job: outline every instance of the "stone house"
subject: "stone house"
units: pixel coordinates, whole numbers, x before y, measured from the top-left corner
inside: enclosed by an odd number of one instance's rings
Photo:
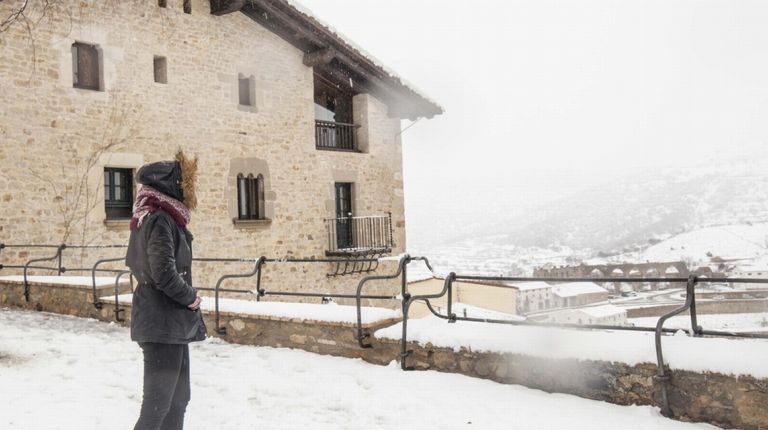
[[[543,320],[552,323],[575,324],[608,325],[621,326],[627,325],[627,310],[614,305],[599,305],[574,309],[558,311],[547,314]]]
[[[552,288],[554,307],[569,307],[580,306],[608,300],[608,291],[595,283],[574,282],[554,284]]]
[[[209,257],[342,258],[403,253],[406,244],[403,194],[401,120],[437,116],[443,109],[290,0],[153,0],[125,2],[60,0],[44,11],[38,2],[30,2],[25,13],[35,24],[29,32],[20,24],[11,24],[0,37],[0,244],[126,244],[135,170],[144,163],[171,158],[178,149],[199,156],[198,206],[189,229],[195,234],[195,255]],[[264,267],[264,284],[285,289],[347,291],[361,276],[325,276],[335,270],[332,264],[275,264]],[[247,272],[253,263],[233,263],[228,266],[200,263],[195,282],[211,284],[224,272]],[[88,267],[105,252],[81,249],[64,253],[65,265],[72,269]],[[0,264],[20,263],[41,254],[44,250],[7,248],[0,253]],[[9,17],[23,2],[0,2],[0,18]],[[379,264],[378,271],[390,271],[395,262]],[[106,256],[120,256],[119,249]]]
[[[510,286],[515,292],[515,302],[517,305],[517,314],[525,314],[531,312],[535,312],[549,309],[554,306],[552,286],[546,282],[538,281],[533,281],[529,282],[505,282],[504,284]]]

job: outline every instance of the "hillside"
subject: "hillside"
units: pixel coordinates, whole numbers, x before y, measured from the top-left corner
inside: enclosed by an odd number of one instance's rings
[[[507,212],[507,222],[498,214],[479,219],[459,213],[451,222],[464,224],[445,228],[442,240],[434,244],[410,243],[410,247],[424,254],[438,255],[437,265],[471,268],[474,272],[492,268],[494,273],[525,273],[531,267],[545,263],[562,264],[593,257],[621,259],[660,260],[693,259],[703,261],[711,254],[730,258],[751,257],[765,253],[768,232],[768,157],[756,157],[748,159],[694,166],[682,169],[667,169],[637,173],[620,178],[608,178],[600,184],[534,208]],[[434,220],[433,225],[439,225],[441,220]]]

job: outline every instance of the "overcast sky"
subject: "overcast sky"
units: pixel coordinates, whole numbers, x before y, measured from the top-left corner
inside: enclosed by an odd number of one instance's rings
[[[768,144],[768,1],[642,0],[525,1],[379,0],[301,0],[315,15],[342,32],[444,106],[445,114],[430,120],[422,120],[403,133],[407,217],[429,218],[431,208],[443,207],[428,198],[462,204],[458,197],[473,193],[484,197],[473,205],[493,204],[493,197],[530,202],[554,198],[597,180],[606,173],[692,163],[744,154]]]

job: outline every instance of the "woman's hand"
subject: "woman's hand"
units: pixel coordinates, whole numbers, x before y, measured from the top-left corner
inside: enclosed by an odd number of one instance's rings
[[[192,304],[188,305],[188,308],[191,310],[195,310],[195,311],[199,309],[201,304],[202,298],[198,295],[195,300]]]

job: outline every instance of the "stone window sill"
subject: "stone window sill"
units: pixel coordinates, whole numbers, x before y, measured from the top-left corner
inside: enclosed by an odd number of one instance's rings
[[[251,220],[246,220],[235,218],[232,219],[233,223],[236,228],[249,229],[253,229],[258,228],[267,227],[271,224],[272,220],[268,218]]]
[[[257,113],[258,111],[257,106],[253,105],[238,105],[237,108],[239,111],[246,112]]]
[[[105,219],[104,224],[108,229],[113,230],[126,230],[130,228],[131,219]]]

